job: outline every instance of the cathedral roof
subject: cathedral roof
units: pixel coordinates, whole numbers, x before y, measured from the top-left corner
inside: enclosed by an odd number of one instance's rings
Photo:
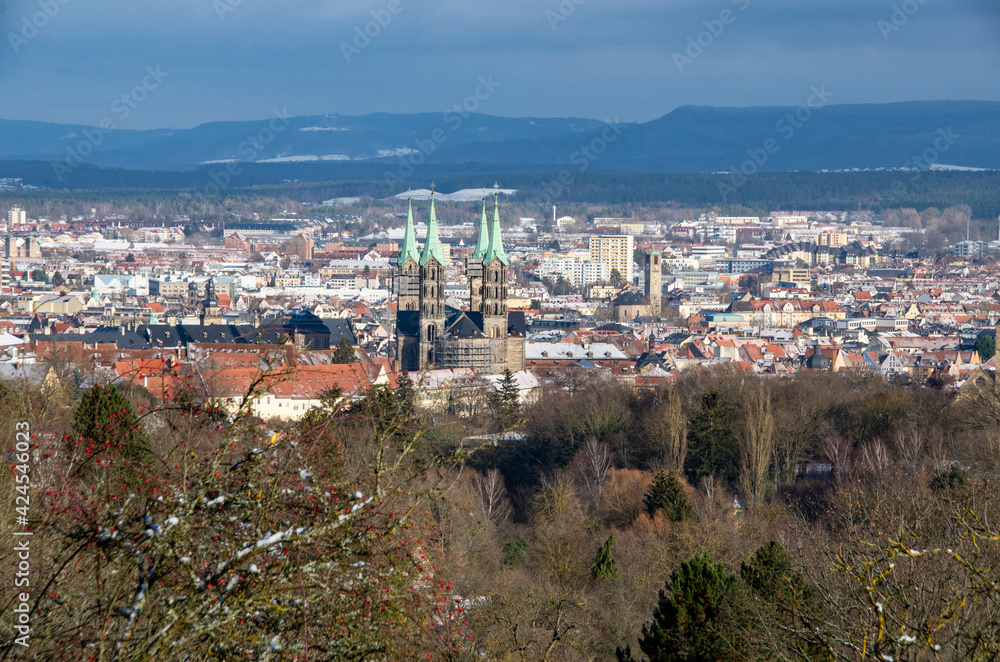
[[[439,264],[444,265],[445,263],[444,255],[438,234],[438,230],[433,191],[431,197],[427,236],[423,251],[419,261],[421,267],[432,259],[437,260]]]
[[[480,324],[473,321],[468,314],[462,313],[453,321],[449,320],[449,324],[447,327],[446,335],[450,337],[466,339],[475,338],[483,338],[485,337]]]
[[[484,196],[479,232],[474,252],[472,254],[472,259],[482,260],[487,252],[489,241],[489,233],[486,210],[486,199]]]
[[[650,300],[634,290],[627,290],[614,298],[612,304],[620,306],[648,305]]]
[[[495,192],[495,202],[493,219],[488,248],[483,258],[483,265],[489,264],[495,259],[499,259],[505,266],[509,266],[509,259],[505,251],[502,240],[498,207],[498,194]]]
[[[409,200],[409,204],[408,213],[401,250],[398,257],[397,263],[401,265],[408,259],[412,259],[415,262],[420,263],[420,256],[417,247],[413,219],[412,204],[412,200]]]

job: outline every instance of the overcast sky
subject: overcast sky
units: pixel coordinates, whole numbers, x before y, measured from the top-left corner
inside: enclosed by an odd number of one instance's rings
[[[806,102],[810,87],[825,85],[835,104],[937,99],[1000,100],[1000,3],[993,0],[427,0],[0,0],[0,117],[96,125],[111,114],[114,101],[146,83],[129,101],[134,107],[120,128],[190,127],[208,121],[266,118],[277,106],[294,115],[385,112],[442,112],[477,92],[480,77],[496,81],[495,90],[479,87],[478,111],[503,116],[573,116],[646,122],[682,105],[797,105]],[[165,74],[161,81],[148,76],[157,67]],[[375,37],[355,40],[366,27]],[[689,38],[704,45],[688,52]]]

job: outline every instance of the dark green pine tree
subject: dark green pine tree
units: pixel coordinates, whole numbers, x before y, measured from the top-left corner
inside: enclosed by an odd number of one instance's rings
[[[344,337],[341,340],[336,349],[332,358],[332,363],[337,364],[348,364],[355,363],[357,359],[356,358],[355,351],[348,338]]]
[[[97,385],[84,393],[74,415],[73,432],[84,444],[109,448],[114,454],[131,459],[144,459],[148,454],[148,442],[139,420],[131,404],[121,391],[112,385]]]
[[[694,519],[695,514],[682,485],[675,473],[659,471],[644,496],[644,502],[647,512],[652,516],[659,510],[663,511],[670,520],[677,522]]]
[[[771,628],[772,633],[784,631],[788,634],[769,641],[764,636],[758,640],[758,651],[766,658],[777,658],[783,650],[801,650],[803,659],[812,660],[830,659],[829,650],[816,630],[814,624],[823,620],[823,604],[819,601],[816,591],[806,583],[804,576],[795,567],[791,557],[780,543],[772,540],[757,550],[748,563],[742,563],[740,575],[743,583],[757,600],[758,620],[767,621],[779,626]],[[792,626],[797,620],[800,624],[799,635],[794,634]],[[773,649],[767,650],[768,643]]]
[[[416,391],[412,380],[406,372],[401,372],[397,381],[397,387],[395,394],[401,410],[404,414],[408,414],[412,410],[416,397]]]
[[[520,419],[520,393],[517,383],[510,370],[506,369],[498,385],[499,389],[492,391],[489,395],[489,403],[496,417],[501,430],[507,430],[516,425]]]
[[[974,347],[979,355],[980,360],[983,362],[987,361],[994,356],[996,345],[996,341],[993,336],[986,335],[982,335],[976,338]]]
[[[691,479],[697,483],[702,477],[713,476],[734,485],[739,475],[739,448],[732,430],[732,410],[719,392],[713,390],[704,394],[702,398],[701,409],[692,421],[688,433],[688,454],[685,468]]]
[[[804,586],[804,579],[794,568],[792,559],[780,543],[773,540],[757,550],[750,562],[741,564],[741,578],[750,590],[763,599],[770,602],[783,601],[801,591]]]
[[[592,578],[596,580],[618,580],[620,576],[616,563],[612,555],[612,550],[614,543],[614,535],[612,534],[602,545],[598,551],[590,568]]]
[[[650,662],[727,662],[745,659],[740,632],[747,626],[741,605],[744,601],[744,589],[738,579],[727,574],[722,566],[715,564],[709,556],[703,555],[682,563],[659,593],[658,605],[654,611],[652,624],[643,627],[639,647]],[[618,662],[634,662],[630,648],[617,650]]]

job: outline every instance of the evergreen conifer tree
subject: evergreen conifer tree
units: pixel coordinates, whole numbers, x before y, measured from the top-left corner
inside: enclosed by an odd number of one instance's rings
[[[491,392],[489,396],[489,401],[501,429],[505,430],[515,426],[520,418],[520,391],[511,371],[506,369],[498,385],[498,389]]]
[[[663,511],[670,520],[677,522],[693,519],[695,514],[682,485],[675,474],[659,471],[644,497],[644,502],[647,512],[652,516],[659,510]]]
[[[356,357],[354,349],[347,337],[341,338],[341,340],[336,349],[332,358],[332,363],[337,364],[348,364],[356,362]]]
[[[602,545],[598,551],[590,568],[592,578],[598,580],[617,580],[620,576],[616,563],[612,555],[612,550],[614,543],[614,535],[612,534]]]
[[[650,662],[733,662],[744,659],[741,632],[747,624],[741,610],[744,593],[742,584],[736,577],[729,575],[706,554],[682,563],[660,591],[658,605],[654,611],[652,623],[643,627],[639,646]],[[633,662],[630,648],[617,650],[618,662]]]
[[[700,410],[691,423],[688,434],[688,452],[686,464],[686,470],[695,483],[705,476],[713,476],[734,485],[739,475],[739,448],[732,427],[732,410],[719,392],[712,390],[703,395]]]
[[[147,454],[147,439],[132,405],[119,389],[110,385],[96,385],[84,394],[75,412],[72,432],[86,443],[106,447],[122,457],[133,459],[141,458]]]

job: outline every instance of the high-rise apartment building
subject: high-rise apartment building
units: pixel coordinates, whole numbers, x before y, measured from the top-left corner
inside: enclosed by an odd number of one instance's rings
[[[631,283],[634,276],[634,238],[629,235],[601,235],[590,238],[590,262],[599,262],[607,265],[609,270],[617,270],[626,282]]]
[[[12,230],[27,223],[26,211],[22,208],[18,206],[14,206],[9,210],[7,219],[8,221],[8,228]]]

